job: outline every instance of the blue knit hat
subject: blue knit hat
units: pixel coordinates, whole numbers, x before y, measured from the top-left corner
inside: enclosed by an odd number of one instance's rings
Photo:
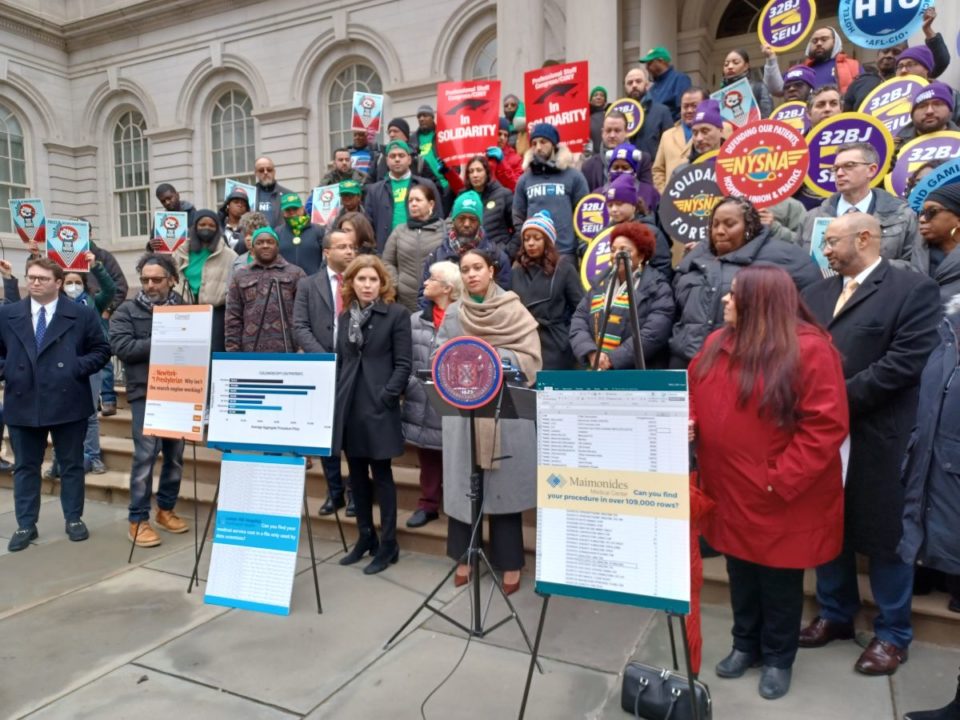
[[[521,239],[528,228],[537,229],[546,235],[552,243],[556,244],[557,234],[551,213],[546,210],[541,210],[525,221],[522,226],[521,233]]]
[[[559,145],[560,139],[558,131],[552,124],[546,123],[539,123],[534,126],[530,135],[530,139],[531,141],[539,137],[547,140],[555,146]]]

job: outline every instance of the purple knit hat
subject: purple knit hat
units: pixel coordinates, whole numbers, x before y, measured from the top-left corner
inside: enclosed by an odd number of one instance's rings
[[[940,100],[946,104],[952,112],[954,109],[954,94],[951,88],[946,84],[939,82],[933,82],[927,86],[915,97],[913,107],[915,108],[922,103],[932,100]]]
[[[897,63],[905,59],[911,59],[925,67],[928,72],[932,71],[935,63],[932,51],[924,45],[919,46],[909,47],[901,52],[897,58]]]
[[[633,175],[624,173],[616,177],[604,192],[604,195],[607,201],[623,202],[635,206],[637,202],[638,194],[635,180]]]
[[[805,83],[813,90],[816,86],[816,75],[813,69],[805,65],[797,65],[788,69],[783,76],[783,85],[799,81]]]
[[[723,123],[719,103],[716,99],[706,99],[697,106],[696,112],[694,118],[691,123],[691,127],[698,124],[709,124],[721,129],[723,129]]]

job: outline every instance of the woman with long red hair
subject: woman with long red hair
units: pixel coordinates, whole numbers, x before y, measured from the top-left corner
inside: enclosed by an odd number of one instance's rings
[[[750,667],[763,666],[758,691],[763,698],[776,699],[787,693],[798,643],[803,603],[803,571],[834,559],[841,551],[843,535],[843,487],[840,448],[849,431],[848,405],[840,358],[825,330],[819,326],[801,300],[789,273],[774,266],[752,265],[739,271],[723,300],[725,327],[711,334],[689,368],[691,409],[702,490],[717,506],[703,524],[703,534],[708,543],[726,556],[734,621],[732,652],[715,667],[718,677],[741,677]]]

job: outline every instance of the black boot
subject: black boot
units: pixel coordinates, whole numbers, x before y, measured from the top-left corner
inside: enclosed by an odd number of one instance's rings
[[[361,528],[359,537],[357,542],[348,554],[339,561],[339,564],[345,566],[357,563],[368,551],[372,557],[376,554],[379,548],[379,540],[374,530]]]
[[[960,720],[960,677],[958,677],[958,685],[956,695],[953,701],[941,709],[937,710],[910,712],[905,715],[904,720]]]
[[[386,569],[390,564],[394,564],[398,561],[399,555],[399,548],[397,542],[389,543],[385,543],[381,544],[372,562],[367,565],[363,570],[364,574],[370,575],[379,573]]]

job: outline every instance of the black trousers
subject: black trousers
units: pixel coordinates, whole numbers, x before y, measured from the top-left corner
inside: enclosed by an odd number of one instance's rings
[[[734,617],[733,633],[733,648],[762,657],[763,665],[784,669],[792,667],[797,653],[804,598],[803,593],[803,570],[772,568],[727,556],[727,568],[730,584],[731,603]]]
[[[350,483],[355,505],[358,528],[362,531],[367,530],[373,531],[373,515],[374,489],[380,509],[381,527],[380,539],[382,544],[390,546],[396,543],[397,506],[397,495],[390,459],[381,460],[347,455]]]
[[[502,571],[520,570],[524,565],[524,555],[521,513],[487,515],[490,526],[490,537],[487,552],[491,565],[496,569]],[[460,560],[469,547],[472,530],[472,526],[449,516],[448,520],[447,555],[453,559]],[[483,543],[483,525],[478,530],[481,546]]]

